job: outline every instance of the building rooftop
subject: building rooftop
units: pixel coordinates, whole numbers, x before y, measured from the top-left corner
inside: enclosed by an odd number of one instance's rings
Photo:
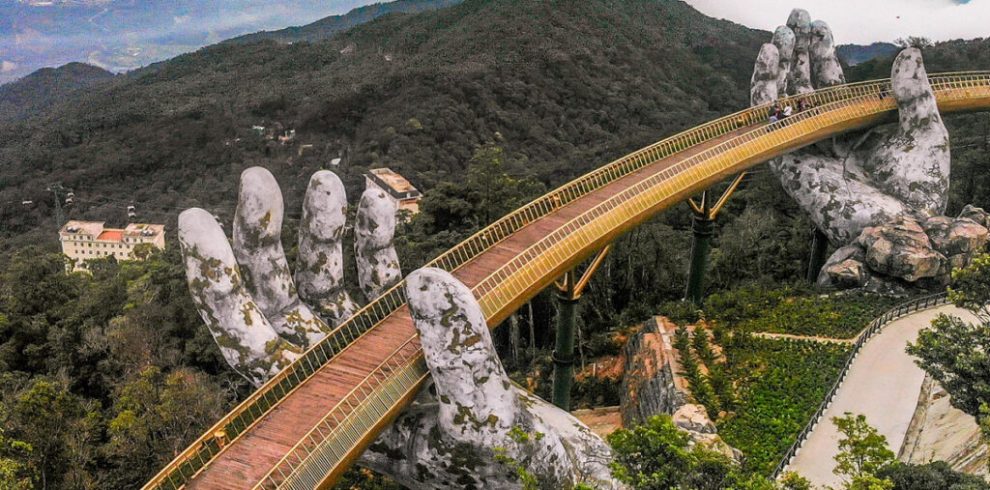
[[[124,229],[104,228],[105,222],[99,221],[92,221],[70,220],[64,225],[60,231],[60,235],[73,235],[80,234],[87,235],[97,240],[118,242],[123,240],[125,236],[135,237],[136,236],[153,237],[164,233],[164,225],[160,224],[130,223]]]
[[[418,190],[404,177],[388,168],[377,168],[369,171],[376,179],[380,183],[384,185],[396,193],[404,194],[407,193],[419,194]]]

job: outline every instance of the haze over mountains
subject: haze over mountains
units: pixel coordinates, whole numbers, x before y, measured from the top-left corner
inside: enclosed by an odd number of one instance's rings
[[[84,62],[115,72],[128,70],[166,59],[233,37],[262,30],[309,23],[333,14],[342,14],[354,8],[369,4],[371,0],[210,0],[0,0],[0,83],[5,83],[24,76],[42,67],[55,67],[71,62]],[[384,10],[401,9],[405,3],[428,4],[429,0],[399,3]]]

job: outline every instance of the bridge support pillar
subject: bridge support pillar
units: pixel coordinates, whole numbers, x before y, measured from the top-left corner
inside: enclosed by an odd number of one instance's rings
[[[811,250],[806,278],[809,283],[815,283],[820,272],[826,261],[826,255],[829,243],[827,235],[815,227],[813,231]]]
[[[554,365],[554,372],[552,390],[552,403],[562,409],[568,411],[570,410],[570,398],[573,379],[574,349],[574,342],[576,322],[576,309],[579,298],[575,298],[569,291],[562,291],[557,295],[558,303],[558,309],[555,348],[552,354],[552,358]]]
[[[685,300],[691,301],[698,307],[702,306],[704,298],[704,279],[711,242],[711,238],[714,234],[716,218],[734,192],[738,189],[746,175],[746,172],[739,173],[714,205],[709,208],[708,191],[703,191],[700,203],[695,202],[693,198],[687,201],[694,213],[694,217],[692,225],[693,236],[691,256],[691,261],[689,266],[688,281],[685,291]]]
[[[576,312],[578,303],[588,283],[607,255],[610,249],[609,245],[600,250],[583,274],[578,278],[576,270],[572,270],[566,273],[555,283],[558,290],[558,313],[556,321],[555,349],[552,354],[554,366],[552,393],[552,403],[563,410],[570,411],[571,388],[573,383],[574,357],[576,329]]]
[[[702,305],[704,297],[704,276],[706,271],[711,239],[714,233],[715,225],[715,220],[703,215],[696,215],[693,219],[692,227],[693,237],[687,287],[685,291],[685,300],[691,300],[698,308]]]

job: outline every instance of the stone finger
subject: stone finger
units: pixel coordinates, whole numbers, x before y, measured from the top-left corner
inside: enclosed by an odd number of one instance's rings
[[[782,96],[787,94],[787,83],[793,57],[795,44],[795,36],[793,31],[785,25],[783,26],[778,26],[774,33],[772,40],[772,44],[777,48],[779,60],[777,74],[777,94]]]
[[[811,21],[809,13],[803,9],[794,9],[790,14],[786,25],[794,33],[795,41],[788,82],[788,94],[793,95],[807,93],[814,90],[811,81],[810,49],[811,35]]]
[[[488,426],[511,427],[514,415],[518,409],[508,378],[494,348],[489,330],[480,306],[469,289],[446,271],[434,268],[424,268],[413,272],[407,277],[405,287],[414,323],[419,333],[427,365],[435,382],[442,426],[465,432]]]
[[[400,281],[401,275],[398,257],[393,245],[393,240],[396,224],[396,204],[387,197],[384,191],[377,189],[367,189],[362,195],[357,212],[355,230],[355,254],[359,284],[368,301],[372,301]]]
[[[184,259],[189,288],[198,311],[229,365],[257,386],[261,384],[298,357],[301,349],[280,338],[246,289],[227,238],[213,216],[205,210],[194,208],[182,212],[178,219],[178,236]]]
[[[239,197],[233,228],[233,251],[244,277],[247,288],[257,304],[279,334],[297,345],[307,346],[323,338],[329,329],[309,308],[300,301],[285,257],[281,239],[281,232],[283,217],[283,198],[275,178],[268,170],[261,167],[251,167],[241,174]]]
[[[818,89],[845,83],[845,77],[840,63],[836,54],[832,32],[826,22],[818,20],[811,23],[811,31],[810,54],[813,82]]]
[[[774,44],[768,43],[762,46],[756,61],[753,74],[751,78],[751,106],[757,106],[769,103],[778,99],[778,82],[779,56],[777,47]]]
[[[329,171],[318,171],[311,177],[304,200],[299,230],[298,255],[295,279],[301,299],[315,307],[324,318],[334,326],[356,312],[357,306],[346,291],[343,280],[343,265],[342,244],[346,218],[347,204],[344,186],[337,175]]]

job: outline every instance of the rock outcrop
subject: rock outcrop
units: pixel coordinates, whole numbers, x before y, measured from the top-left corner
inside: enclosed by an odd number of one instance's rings
[[[889,289],[891,279],[905,287],[914,284],[946,285],[952,268],[964,267],[977,254],[984,250],[990,238],[990,229],[966,216],[970,216],[984,221],[986,214],[982,209],[968,206],[958,218],[934,216],[920,223],[912,217],[901,216],[885,224],[864,229],[854,242],[837,250],[827,261],[818,278],[819,285],[845,287],[868,287],[873,284],[872,289]]]

